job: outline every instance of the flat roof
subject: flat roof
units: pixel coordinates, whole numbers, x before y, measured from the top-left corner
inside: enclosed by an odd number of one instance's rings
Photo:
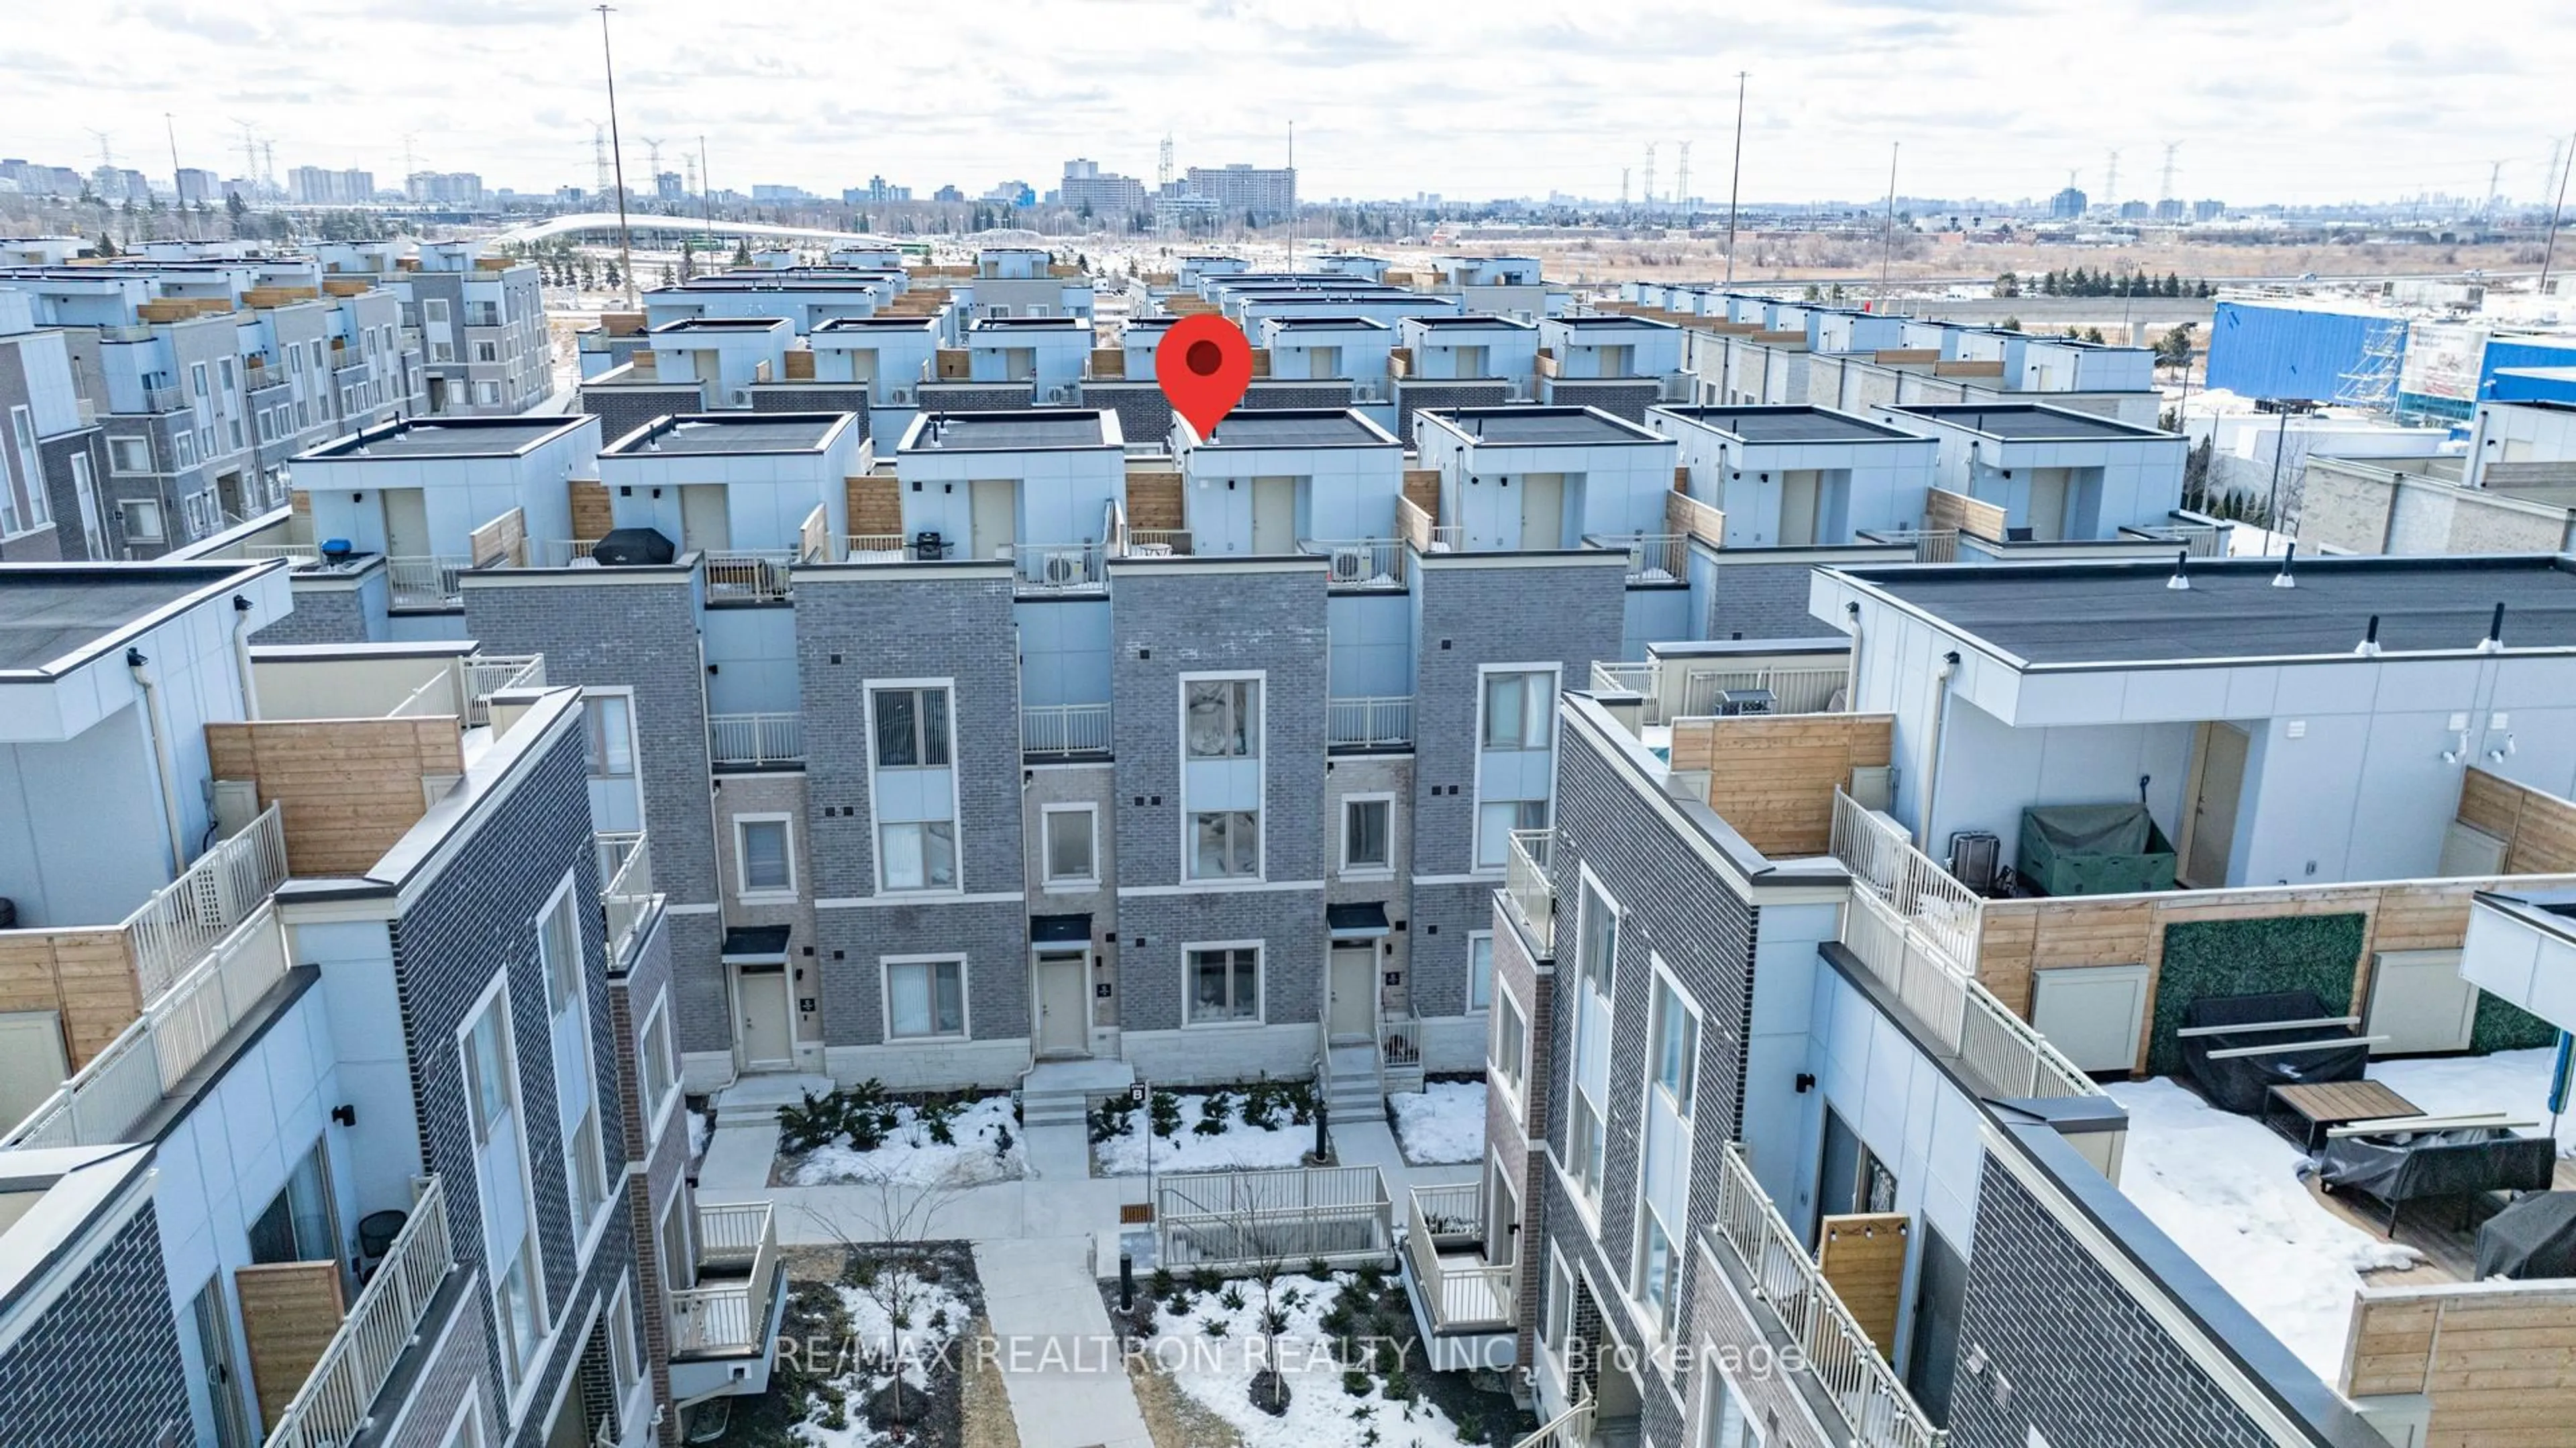
[[[1371,318],[1355,316],[1346,317],[1296,315],[1264,319],[1266,325],[1274,325],[1283,329],[1311,328],[1318,329],[1334,329],[1389,330],[1384,322]]]
[[[1670,440],[1594,408],[1527,406],[1488,408],[1424,409],[1424,414],[1464,434],[1473,442],[1489,445],[1666,443]]]
[[[1403,319],[1408,322],[1433,327],[1498,328],[1534,330],[1536,324],[1497,314],[1463,313],[1441,314],[1436,313]]]
[[[860,317],[831,318],[811,328],[812,333],[877,329],[918,331],[935,327],[939,321],[935,314],[912,315],[889,313]]]
[[[1078,316],[1052,317],[1011,317],[983,317],[970,324],[969,331],[1026,329],[1033,330],[1073,330],[1088,331],[1092,325],[1089,319]]]
[[[1926,441],[1921,437],[1849,414],[1807,405],[1779,406],[1659,406],[1652,410],[1696,422],[1750,443],[1769,444],[1829,444],[1884,441]]]
[[[143,624],[197,594],[223,585],[259,564],[213,561],[171,564],[54,564],[0,565],[0,672],[34,671],[81,654],[113,636]]]
[[[1101,411],[1090,409],[1051,409],[1009,412],[923,412],[899,445],[906,451],[970,451],[1100,447],[1112,443]]]
[[[1245,448],[1281,448],[1359,446],[1399,446],[1394,439],[1346,409],[1238,409],[1220,422],[1206,446]]]
[[[741,417],[697,414],[661,418],[613,442],[604,452],[614,455],[814,452],[822,449],[836,431],[848,424],[850,415],[839,413],[793,413],[785,414],[748,414]]]
[[[765,332],[792,325],[788,318],[732,317],[697,317],[676,320],[650,329],[652,335],[692,331],[729,332]]]
[[[1580,330],[1679,330],[1673,324],[1651,319],[1621,314],[1584,315],[1549,318],[1549,322]]]
[[[299,455],[303,458],[342,460],[514,456],[581,425],[586,415],[555,415],[528,417],[471,417],[400,421],[335,439]]]
[[[1947,628],[1972,636],[2029,665],[2122,664],[2288,658],[2352,658],[2376,615],[2380,648],[2390,654],[2418,651],[2469,652],[2486,636],[2494,606],[2506,605],[2503,638],[2507,651],[2576,649],[2576,565],[2551,555],[2342,557],[2297,560],[2292,589],[2273,586],[2281,559],[2195,560],[2186,591],[2169,588],[2171,561],[1981,566],[1846,567],[1835,570]]]
[[[2007,441],[2042,440],[2086,440],[2152,438],[2174,436],[2154,429],[2139,427],[2095,415],[2035,404],[1947,404],[1894,406],[1892,410],[1921,417]]]

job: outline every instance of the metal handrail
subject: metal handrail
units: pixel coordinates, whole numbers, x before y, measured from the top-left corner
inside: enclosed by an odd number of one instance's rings
[[[294,1398],[280,1412],[265,1448],[341,1448],[369,1424],[371,1406],[405,1352],[413,1346],[430,1304],[455,1265],[440,1177],[431,1176],[415,1201],[409,1216]]]
[[[521,655],[474,655],[462,660],[468,726],[484,727],[490,723],[489,697],[499,692],[513,689],[542,688],[545,684],[545,660],[542,654]]]
[[[1548,871],[1552,832],[1548,830],[1515,830],[1509,834],[1504,894],[1541,956],[1553,956],[1555,917],[1552,884]]]
[[[1328,698],[1328,747],[1365,748],[1401,747],[1411,744],[1412,696]]]
[[[656,897],[653,888],[647,833],[639,831],[596,834],[595,843],[605,857],[614,852],[617,863],[613,872],[604,880],[601,891],[608,941],[608,957],[613,961],[622,957],[624,949]]]
[[[709,602],[775,602],[791,597],[790,569],[799,559],[795,549],[709,551],[704,557]]]
[[[1686,535],[1638,533],[1634,534],[1585,534],[1582,539],[1587,545],[1612,550],[1624,550],[1628,553],[1627,583],[1669,583],[1687,580],[1687,539]]]
[[[1683,667],[1677,717],[1716,715],[1723,712],[1723,693],[1764,689],[1773,695],[1770,712],[1781,714],[1813,714],[1837,712],[1836,701],[1849,684],[1849,669],[1844,666],[1816,667],[1771,667],[1731,670]]]
[[[709,715],[710,757],[713,765],[763,767],[801,763],[804,757],[801,738],[801,712]]]
[[[1012,549],[1020,589],[1036,592],[1078,592],[1106,587],[1105,546],[1099,543],[1085,542],[1068,544],[1015,544]]]
[[[1191,555],[1194,550],[1192,530],[1187,528],[1163,529],[1130,527],[1126,530],[1124,551],[1127,556]]]
[[[1476,1234],[1482,1219],[1482,1183],[1412,1188],[1407,1194],[1405,1250],[1417,1284],[1425,1295],[1435,1326],[1443,1331],[1463,1327],[1505,1327],[1511,1325],[1515,1291],[1515,1267],[1510,1264],[1452,1264],[1441,1258],[1438,1242]],[[1431,1201],[1446,1205],[1463,1195],[1463,1217],[1452,1218],[1426,1204]],[[1439,1228],[1452,1220],[1462,1220],[1475,1230],[1443,1231]]]
[[[460,575],[472,567],[472,559],[461,555],[391,556],[386,561],[388,581],[393,603],[420,606],[453,605],[461,601]]]
[[[1876,1448],[1937,1448],[1949,1440],[1913,1400],[1896,1372],[1859,1325],[1758,1183],[1737,1142],[1721,1145],[1716,1219],[1709,1230],[1742,1262],[1756,1297],[1803,1350],[1806,1368],[1824,1389],[1824,1401],[1858,1441]]]
[[[280,806],[272,804],[247,826],[208,849],[191,867],[121,922],[135,966],[140,1001],[149,1006],[262,906],[288,876],[288,863]]]
[[[1575,1402],[1556,1417],[1527,1436],[1513,1444],[1511,1448],[1561,1448],[1565,1444],[1581,1445],[1589,1441],[1595,1406],[1588,1396]]]
[[[759,1316],[778,1266],[778,1246],[771,1204],[764,1202],[697,1208],[704,1266],[748,1262],[744,1277],[717,1285],[676,1290],[670,1293],[672,1353],[741,1351],[759,1346],[764,1325]]]
[[[1111,705],[1102,703],[1026,706],[1021,711],[1023,755],[1065,755],[1109,752],[1112,746],[1112,724]]]
[[[526,545],[530,568],[567,568],[591,557],[597,540],[531,539]]]
[[[1401,538],[1359,538],[1351,539],[1300,539],[1299,551],[1328,559],[1327,585],[1334,588],[1401,591],[1405,586],[1405,561],[1409,549]]]

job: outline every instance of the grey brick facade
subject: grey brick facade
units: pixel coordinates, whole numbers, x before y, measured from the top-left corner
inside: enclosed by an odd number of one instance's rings
[[[1120,887],[1120,1023],[1125,1030],[1168,1030],[1182,1025],[1182,944],[1186,941],[1263,940],[1264,1021],[1276,1025],[1317,1020],[1326,950],[1321,883],[1330,867],[1323,814],[1327,656],[1325,566],[1319,560],[1251,565],[1113,563],[1112,711],[1117,803],[1114,822]],[[1270,885],[1302,888],[1188,890],[1138,896],[1133,889],[1183,885],[1182,673],[1262,672],[1262,877]]]
[[[1730,564],[1714,568],[1706,637],[1718,640],[1734,639],[1813,638],[1828,627],[1808,611],[1809,583],[1815,566],[1808,563]]]
[[[120,541],[114,537],[114,512],[108,505],[102,484],[108,473],[103,433],[96,426],[39,440],[40,465],[48,492],[48,504],[55,526],[56,545],[62,558],[106,560],[122,556]],[[71,459],[76,456],[87,459],[102,537],[93,538],[88,535],[78,498]]]
[[[255,645],[360,643],[368,641],[368,613],[364,596],[357,587],[323,588],[297,587],[293,593],[293,609],[251,636]]]
[[[1122,437],[1129,442],[1162,442],[1171,435],[1173,416],[1171,405],[1157,382],[1085,382],[1081,390],[1084,406],[1112,410],[1118,415]]]
[[[673,986],[668,917],[657,914],[641,931],[624,961],[610,961],[610,1012],[620,1083],[621,1128],[631,1169],[621,1183],[633,1232],[636,1303],[645,1305],[639,1341],[657,1402],[670,1402],[668,1316],[650,1305],[664,1302],[664,1291],[686,1289],[691,1283],[664,1283],[661,1207],[679,1187],[689,1161],[685,1102],[674,1108],[669,1119],[656,1122],[653,1102],[642,1099],[644,1031],[647,1016]],[[677,1414],[665,1421],[657,1437],[665,1444],[678,1443]],[[663,1004],[665,1012],[677,1012],[675,998]]]
[[[0,1419],[10,1448],[95,1448],[99,1445],[154,1445],[168,1432],[188,1433],[190,1407],[154,1207],[147,1201],[79,1270],[76,1279],[0,1357]]]
[[[1450,379],[1398,380],[1394,385],[1397,413],[1396,436],[1409,447],[1413,442],[1414,413],[1420,409],[1500,406],[1511,400],[1511,383],[1503,378],[1489,379]]]
[[[868,384],[794,383],[755,384],[750,390],[750,408],[754,413],[794,413],[841,412],[853,415],[856,435],[864,439],[870,435],[871,396]]]
[[[921,412],[1011,411],[1029,408],[1033,404],[1032,385],[958,380],[923,382],[916,389],[917,404]]]
[[[1352,387],[1348,381],[1321,381],[1281,380],[1277,381],[1256,381],[1249,386],[1239,406],[1247,410],[1299,408],[1348,408],[1352,402]]]
[[[1577,379],[1557,378],[1546,381],[1547,401],[1553,405],[1593,407],[1632,422],[1643,423],[1646,410],[1661,398],[1661,386],[1658,380],[1630,378]]]
[[[1962,1353],[1982,1353],[1985,1371],[1956,1381],[1951,1397],[1951,1441],[1958,1448],[2025,1448],[2034,1427],[2049,1443],[2094,1445],[2098,1448],[2251,1448],[2272,1442],[2120,1285],[2057,1224],[2010,1171],[1988,1154],[1980,1182],[1975,1243],[1964,1298]]]
[[[702,384],[674,382],[656,385],[628,384],[580,388],[580,411],[600,418],[602,444],[613,443],[662,416],[693,414],[706,410],[707,402]]]

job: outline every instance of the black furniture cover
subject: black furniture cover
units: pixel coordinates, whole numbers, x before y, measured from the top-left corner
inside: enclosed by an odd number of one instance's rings
[[[2392,1205],[2426,1198],[2469,1195],[2496,1190],[2544,1190],[2552,1184],[2556,1144],[2547,1138],[2522,1136],[2501,1127],[2466,1127],[2438,1131],[2330,1138],[2310,1162],[2310,1170],[2326,1187],[2358,1189]]]
[[[2482,1225],[2477,1235],[2475,1276],[2481,1281],[2499,1275],[2516,1280],[2576,1277],[2576,1191],[2538,1192],[2514,1202]]]
[[[2363,1080],[2369,1051],[2349,1027],[2315,1026],[2287,1030],[2230,1032],[2181,1038],[2179,1044],[2189,1076],[2202,1095],[2223,1110],[2260,1117],[2271,1086]],[[2312,992],[2299,991],[2196,999],[2185,1008],[2183,1027],[2248,1026],[2269,1022],[2323,1019],[2339,1015]],[[2334,1042],[2331,1046],[2280,1053],[2212,1060],[2211,1051],[2305,1042]]]
[[[667,564],[673,561],[677,553],[671,540],[655,529],[637,527],[613,529],[594,544],[591,557],[603,566],[631,566]]]

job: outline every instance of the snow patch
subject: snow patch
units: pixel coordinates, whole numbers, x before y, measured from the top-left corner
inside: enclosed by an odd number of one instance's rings
[[[1194,1293],[1187,1313],[1162,1315],[1149,1348],[1151,1360],[1183,1392],[1233,1427],[1247,1448],[1462,1448],[1456,1425],[1426,1399],[1407,1404],[1383,1398],[1383,1381],[1373,1379],[1366,1397],[1345,1394],[1336,1343],[1320,1322],[1352,1276],[1338,1273],[1330,1285],[1299,1277],[1282,1277],[1274,1288],[1274,1300],[1282,1305],[1285,1321],[1272,1358],[1261,1334],[1262,1292],[1255,1280],[1229,1283],[1242,1305],[1228,1310],[1220,1293]],[[1283,1363],[1291,1400],[1284,1415],[1275,1418],[1250,1400],[1253,1373],[1265,1360]],[[1285,1295],[1293,1289],[1300,1298],[1295,1306],[1285,1306]]]
[[[1388,1098],[1394,1115],[1394,1129],[1407,1162],[1417,1165],[1450,1164],[1476,1162],[1483,1156],[1487,1087],[1480,1081],[1470,1083],[1430,1082],[1422,1093],[1395,1093]]]
[[[2510,1119],[2539,1121],[2544,1131],[2549,1120],[2548,1099],[2555,1049],[2547,1047],[2468,1057],[2380,1061],[2371,1062],[2368,1073],[2430,1115],[2460,1115],[2496,1111],[2510,1112]],[[2563,1158],[2576,1157],[2576,1113],[2571,1113],[2557,1124],[2557,1154]]]
[[[2259,1322],[2329,1384],[2340,1370],[2354,1300],[2365,1270],[2412,1266],[2420,1254],[2359,1230],[2316,1201],[2296,1172],[2304,1157],[2292,1144],[2252,1118],[2221,1111],[2167,1078],[2107,1085],[2103,1089],[2130,1114],[2119,1189]]]
[[[850,1320],[852,1355],[842,1360],[824,1392],[838,1394],[843,1402],[844,1426],[829,1426],[824,1405],[792,1429],[799,1440],[815,1448],[873,1448],[880,1443],[910,1440],[893,1435],[895,1424],[881,1430],[866,1417],[866,1405],[900,1372],[907,1389],[927,1394],[930,1368],[970,1324],[974,1315],[966,1300],[944,1285],[915,1279],[907,1292],[906,1326],[898,1330],[886,1305],[875,1293],[843,1281],[832,1286]],[[910,1404],[908,1411],[928,1412],[927,1397]]]
[[[1024,1139],[1007,1094],[981,1098],[963,1107],[950,1122],[952,1144],[938,1143],[914,1106],[896,1105],[897,1126],[876,1150],[862,1152],[841,1143],[820,1147],[795,1160],[784,1174],[787,1185],[814,1186],[888,1180],[913,1186],[965,1186],[1020,1179],[1026,1175]],[[1006,1132],[1010,1145],[1001,1147]]]
[[[1150,1136],[1148,1107],[1129,1112],[1123,1132],[1093,1146],[1096,1170],[1101,1176],[1145,1175],[1149,1140],[1153,1171],[1158,1174],[1239,1169],[1270,1169],[1299,1166],[1314,1140],[1313,1126],[1295,1124],[1283,1106],[1275,1130],[1249,1125],[1241,1119],[1242,1092],[1228,1090],[1233,1106],[1220,1132],[1206,1136],[1195,1129],[1204,1118],[1205,1092],[1175,1093],[1181,1126],[1171,1139]]]

